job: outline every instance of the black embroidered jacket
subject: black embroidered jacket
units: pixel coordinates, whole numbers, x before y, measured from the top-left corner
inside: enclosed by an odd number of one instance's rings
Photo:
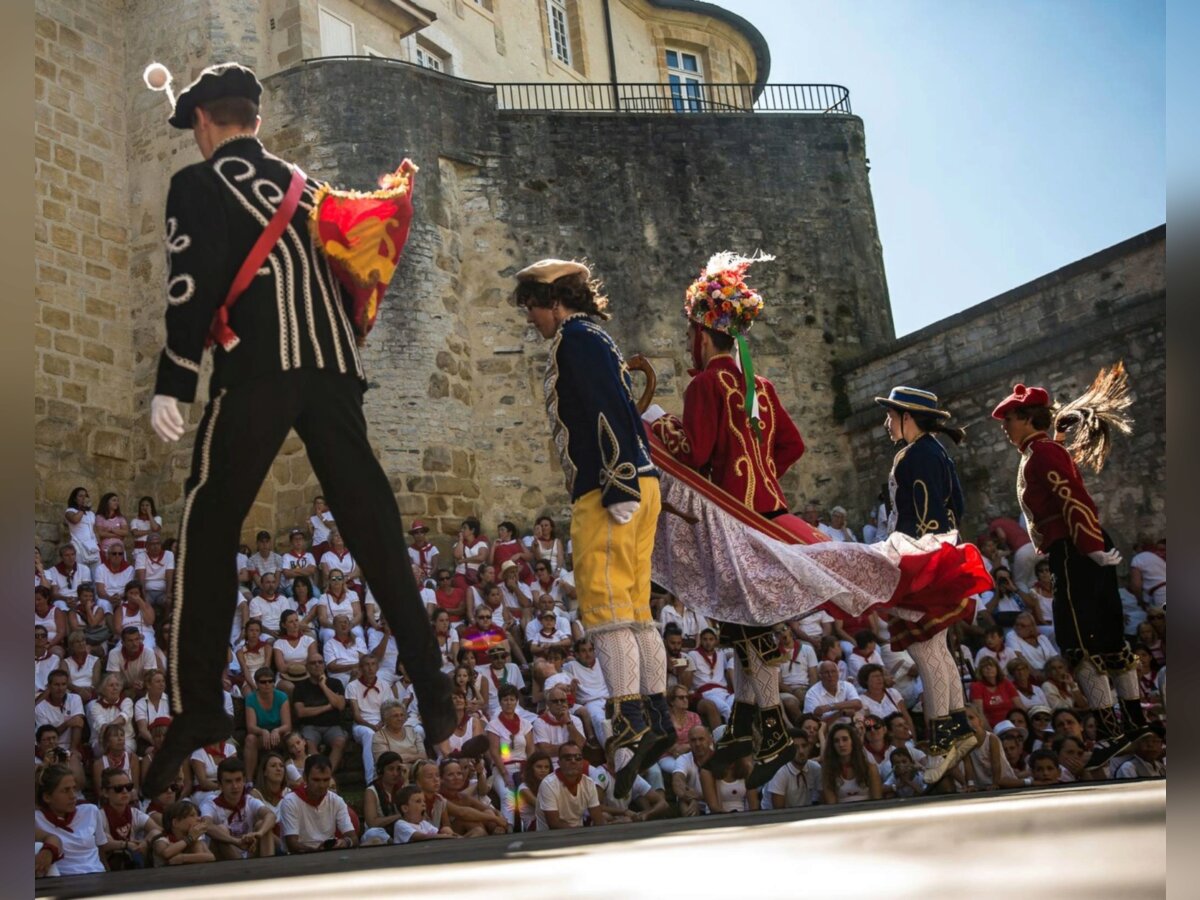
[[[931,434],[926,433],[900,450],[895,456],[889,482],[892,505],[890,529],[918,538],[930,533],[942,533],[958,529],[964,506],[963,495],[954,464],[940,442]]]

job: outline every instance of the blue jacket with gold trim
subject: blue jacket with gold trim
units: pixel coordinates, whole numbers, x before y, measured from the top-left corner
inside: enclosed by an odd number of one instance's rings
[[[954,463],[938,439],[927,433],[900,450],[895,457],[889,480],[889,487],[892,503],[890,529],[918,538],[930,533],[942,533],[958,529],[964,508],[963,495]]]
[[[635,406],[631,375],[615,342],[602,328],[582,313],[565,320],[551,344],[544,383],[547,412],[553,438],[563,469],[567,489],[573,501],[598,488],[604,506],[641,499],[638,477],[659,475],[651,460],[643,424]]]

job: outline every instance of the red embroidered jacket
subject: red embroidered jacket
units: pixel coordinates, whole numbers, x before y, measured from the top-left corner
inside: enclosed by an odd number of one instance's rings
[[[781,404],[773,384],[765,378],[756,377],[760,416],[763,426],[761,442],[753,436],[744,407],[744,377],[730,356],[719,356],[712,359],[704,370],[693,377],[685,392],[683,419],[666,414],[650,426],[672,455],[699,471],[723,489],[760,514],[788,509],[788,504],[777,479],[804,453],[805,445],[797,428]]]
[[[1069,539],[1082,554],[1105,549],[1104,538],[1098,518],[1098,512],[1068,451],[1061,445],[1050,439],[1046,432],[1037,432],[1026,439],[1021,446],[1022,458],[1017,477],[1018,500],[1027,520],[1030,538],[1040,552],[1045,552],[1059,539]]]

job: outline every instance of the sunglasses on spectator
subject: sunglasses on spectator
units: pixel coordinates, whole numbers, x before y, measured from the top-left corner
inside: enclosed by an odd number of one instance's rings
[[[878,723],[876,724],[866,724],[866,730],[869,731],[883,730],[884,726]]]
[[[275,680],[272,678],[262,678],[257,680],[257,684],[272,684]]]
[[[451,580],[451,576],[447,575],[442,575],[444,576],[439,576],[437,580],[442,581]]]
[[[580,752],[575,754],[561,754],[559,758],[561,762],[562,761],[580,761],[584,758]]]
[[[329,577],[331,581],[344,581],[344,576],[334,575]]]
[[[133,790],[133,784],[116,784],[114,785],[109,785],[107,790],[122,793],[128,792]]]
[[[555,705],[560,704],[565,704],[568,702],[564,697],[559,699],[549,699],[547,703]]]

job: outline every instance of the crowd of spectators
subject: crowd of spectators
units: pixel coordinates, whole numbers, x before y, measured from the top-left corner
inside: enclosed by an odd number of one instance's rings
[[[611,746],[607,685],[578,615],[569,544],[558,537],[554,520],[541,516],[526,536],[513,521],[499,521],[492,541],[475,518],[465,519],[444,560],[423,522],[413,521],[408,552],[454,691],[459,727],[436,747],[428,742],[390,630],[322,498],[315,498],[308,523],[288,530],[285,553],[267,530],[236,555],[238,593],[225,670],[226,708],[236,723],[229,738],[196,751],[163,795],[141,796],[140,778],[171,722],[165,679],[176,560],[152,497],[139,498],[136,518],[126,520],[116,493],[106,493],[94,513],[87,490],[78,488],[67,501],[65,539],[46,563],[35,550],[35,867],[39,876],[172,865],[653,819],[1020,787],[1081,780],[1165,776],[1165,542],[1142,537],[1122,590],[1146,711],[1156,730],[1104,770],[1085,769],[1097,723],[1053,641],[1052,575],[1005,519],[978,539],[996,588],[978,597],[976,619],[948,633],[972,704],[968,715],[980,741],[968,758],[937,784],[925,784],[920,678],[909,654],[890,649],[886,615],[841,621],[822,612],[776,626],[782,661],[777,669],[795,754],[764,788],[747,788],[752,759],[735,760],[720,772],[706,767],[731,712],[733,655],[720,647],[714,625],[669,593],[651,598],[668,658],[668,700],[677,743],[642,771],[628,797],[614,797],[614,776],[628,751]],[[833,507],[826,522],[814,503],[800,514],[834,540],[857,541],[844,507]],[[863,540],[886,538],[886,508],[868,515]]]

